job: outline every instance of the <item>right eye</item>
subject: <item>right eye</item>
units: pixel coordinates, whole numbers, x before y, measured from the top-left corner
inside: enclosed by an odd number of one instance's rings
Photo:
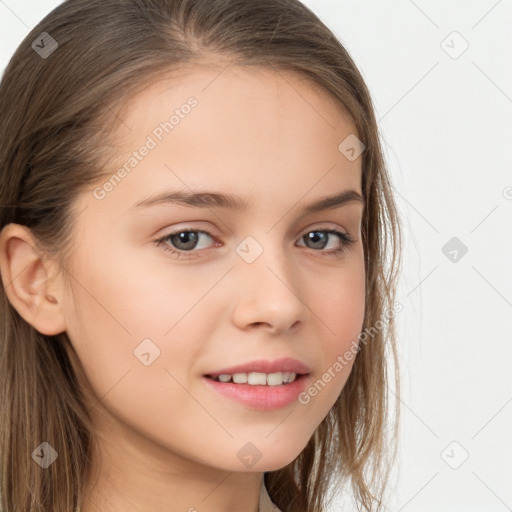
[[[185,257],[192,257],[199,256],[192,251],[200,249],[204,249],[204,247],[197,247],[198,242],[203,234],[204,236],[213,239],[213,237],[209,232],[202,230],[194,230],[181,228],[173,231],[158,239],[154,242],[159,246],[161,246],[164,251],[169,251],[173,254],[177,255],[180,257],[185,254]],[[191,253],[190,255],[186,253]]]

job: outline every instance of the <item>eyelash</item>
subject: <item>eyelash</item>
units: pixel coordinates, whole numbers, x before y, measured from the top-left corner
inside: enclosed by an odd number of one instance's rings
[[[212,234],[207,231],[196,229],[183,228],[173,231],[158,239],[154,243],[161,248],[164,252],[168,252],[180,258],[183,254],[188,259],[196,258],[201,256],[197,252],[178,250],[171,248],[167,241],[172,236],[182,233],[203,233],[215,240]],[[355,240],[351,238],[349,234],[333,229],[314,229],[304,233],[300,238],[301,239],[306,235],[313,232],[319,232],[327,234],[333,234],[339,237],[341,244],[339,248],[329,251],[310,249],[314,252],[318,252],[321,257],[340,257],[350,246]]]

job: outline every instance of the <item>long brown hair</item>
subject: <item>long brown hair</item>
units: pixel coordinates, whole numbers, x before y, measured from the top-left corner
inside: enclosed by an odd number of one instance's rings
[[[33,29],[16,50],[3,75],[0,88],[0,229],[12,222],[31,228],[40,251],[57,256],[64,271],[72,246],[71,230],[76,216],[72,203],[79,193],[106,175],[110,155],[109,129],[119,123],[114,107],[178,66],[218,55],[238,66],[257,66],[294,72],[322,86],[351,115],[365,149],[362,154],[362,189],[366,202],[362,229],[366,270],[366,310],[363,331],[373,333],[361,341],[346,387],[301,454],[287,467],[264,474],[270,497],[283,512],[320,512],[326,509],[330,492],[350,480],[358,506],[370,511],[381,510],[391,466],[395,459],[399,426],[399,399],[392,416],[388,398],[389,366],[393,358],[395,392],[399,397],[399,379],[394,316],[385,316],[394,306],[401,250],[400,224],[383,156],[371,96],[356,66],[340,42],[312,11],[296,0],[65,0]],[[1,512],[27,511],[70,512],[81,502],[94,432],[77,379],[80,369],[65,332],[53,337],[42,334],[22,319],[7,298],[5,281],[1,292],[0,383],[0,430]],[[58,462],[44,470],[32,461],[31,452],[45,440],[58,452]]]

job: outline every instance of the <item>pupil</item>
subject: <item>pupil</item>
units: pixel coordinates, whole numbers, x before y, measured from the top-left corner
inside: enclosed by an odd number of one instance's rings
[[[183,243],[187,246],[185,247],[181,247],[179,248],[186,249],[190,249],[194,247],[197,242],[198,237],[197,233],[189,231],[185,231],[187,232],[181,232],[178,234],[173,236],[173,238],[177,237],[178,239],[178,244]],[[192,240],[186,241],[190,238]]]
[[[324,239],[322,244],[322,238],[326,239],[326,234],[318,231],[314,231],[316,232],[312,232],[307,235],[312,242],[313,240],[313,243],[317,243],[318,239],[320,239],[320,248],[323,248],[325,245],[325,241]]]

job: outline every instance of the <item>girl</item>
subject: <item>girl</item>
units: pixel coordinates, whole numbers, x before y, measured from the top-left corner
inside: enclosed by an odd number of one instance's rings
[[[312,12],[296,0],[65,0],[28,35],[11,59],[0,84],[0,138],[1,200],[0,269],[3,283],[0,344],[1,434],[1,504],[3,512],[224,511],[325,512],[331,493],[350,480],[360,509],[381,511],[390,467],[396,452],[398,409],[389,441],[386,437],[388,364],[396,358],[394,316],[401,233],[370,97],[359,71],[339,41]],[[398,393],[398,369],[395,362],[395,384]]]

